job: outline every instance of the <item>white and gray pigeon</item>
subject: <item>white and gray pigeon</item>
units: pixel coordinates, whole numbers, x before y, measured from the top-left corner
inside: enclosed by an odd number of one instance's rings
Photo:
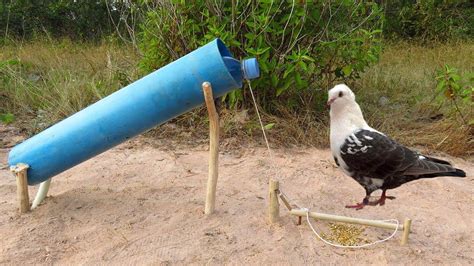
[[[347,174],[360,184],[366,190],[366,195],[361,203],[345,206],[349,208],[361,209],[367,205],[384,205],[386,198],[391,199],[395,198],[386,196],[386,190],[396,188],[405,183],[422,178],[432,178],[440,176],[449,176],[466,177],[465,171],[453,167],[449,162],[442,160],[422,155],[407,148],[388,137],[384,134],[370,127],[364,119],[361,109],[355,100],[355,95],[348,86],[341,84],[331,89],[328,94],[328,105],[330,109],[330,143],[332,154],[337,165]],[[377,201],[369,202],[371,192],[382,189],[382,195]]]

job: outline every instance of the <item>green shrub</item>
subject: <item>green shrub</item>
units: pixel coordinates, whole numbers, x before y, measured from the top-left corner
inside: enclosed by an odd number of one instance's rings
[[[383,1],[382,5],[385,11],[386,21],[384,31],[388,37],[398,37],[404,39],[417,39],[427,41],[434,41],[432,40],[442,41],[451,40],[457,38],[472,38],[474,25],[474,2],[467,0],[420,0],[416,1],[410,0],[402,0],[400,1]]]
[[[96,40],[114,33],[125,33],[133,27],[135,18],[132,13],[135,11],[126,1],[113,1],[109,0],[91,1],[51,0],[25,0],[5,1],[0,1],[0,27],[4,40],[11,37],[15,39],[20,38],[24,38],[28,39],[37,35],[42,35],[46,32],[52,34],[53,37],[68,37],[76,39],[89,40]]]
[[[194,1],[190,4],[182,1],[157,1],[147,5],[147,11],[141,28],[140,47],[143,56],[140,65],[144,71],[149,72],[171,62],[216,38],[221,38],[237,58],[256,56],[259,60],[261,71],[261,78],[253,82],[258,90],[258,96],[267,111],[276,112],[282,102],[289,110],[296,111],[316,106],[322,107],[326,97],[326,90],[336,82],[356,79],[365,68],[378,60],[381,49],[381,41],[380,37],[383,14],[376,3],[370,3],[347,1],[234,1]],[[227,95],[226,100],[232,106],[247,103],[248,95],[238,90]]]
[[[470,125],[474,124],[474,120],[467,121],[466,117],[471,112],[466,113],[461,110],[457,102],[461,100],[470,108],[474,107],[473,106],[472,98],[474,91],[474,72],[469,72],[462,76],[459,74],[459,70],[446,64],[442,70],[438,70],[436,78],[437,82],[438,101],[443,102],[447,99],[451,103],[453,108],[460,117],[465,125]]]

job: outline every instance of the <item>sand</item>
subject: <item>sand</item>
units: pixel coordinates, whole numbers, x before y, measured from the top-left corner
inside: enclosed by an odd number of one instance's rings
[[[334,167],[329,151],[312,148],[275,149],[275,170],[266,150],[261,146],[243,144],[238,148],[222,145],[220,156],[220,172],[217,191],[217,212],[209,217],[203,214],[207,174],[208,151],[205,139],[194,143],[176,143],[172,141],[138,137],[54,177],[49,196],[38,209],[20,216],[17,209],[15,180],[6,167],[8,148],[21,139],[15,129],[2,126],[0,130],[0,193],[0,264],[236,264],[378,264],[446,264],[465,265],[474,264],[474,215],[473,211],[474,193],[473,161],[441,155],[469,173],[467,178],[446,177],[412,182],[388,193],[398,199],[386,201],[385,206],[368,207],[358,211],[344,208],[345,204],[359,202],[365,194],[361,186]],[[298,227],[296,218],[289,215],[285,207],[281,206],[281,221],[274,225],[268,224],[266,214],[267,184],[269,177],[278,177],[283,190],[294,203],[320,212],[372,219],[397,219],[401,221],[407,217],[413,220],[409,245],[400,246],[401,231],[388,241],[365,249],[344,249],[331,247],[316,238],[305,221]],[[364,234],[370,241],[388,236],[392,232],[380,229],[366,228]],[[328,223],[314,220],[313,224],[319,230],[326,228]],[[36,191],[36,187],[30,187],[30,198]]]

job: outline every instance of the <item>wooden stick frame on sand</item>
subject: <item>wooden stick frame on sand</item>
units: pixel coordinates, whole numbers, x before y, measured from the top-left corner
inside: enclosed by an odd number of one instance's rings
[[[329,221],[363,225],[386,229],[393,230],[397,229],[403,231],[403,233],[401,241],[401,245],[407,245],[411,228],[411,219],[405,219],[403,225],[399,225],[387,222],[367,219],[363,219],[343,216],[327,214],[315,212],[307,212],[306,210],[298,209],[290,209],[290,214],[299,217],[299,218],[308,216],[315,219]],[[270,180],[269,185],[270,196],[269,197],[269,205],[268,210],[270,223],[274,223],[278,221],[279,217],[278,193],[279,189],[279,182],[274,180]]]

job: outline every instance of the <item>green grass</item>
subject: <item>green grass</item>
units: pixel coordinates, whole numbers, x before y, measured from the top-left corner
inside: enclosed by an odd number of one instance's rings
[[[437,91],[436,71],[442,69],[446,63],[458,69],[461,75],[466,75],[474,72],[474,65],[471,60],[474,56],[474,42],[455,42],[443,44],[435,44],[429,47],[410,43],[399,43],[386,46],[379,63],[368,70],[355,84],[358,96],[367,119],[376,127],[392,135],[406,144],[444,151],[454,155],[470,155],[474,154],[473,128],[465,123],[455,109],[451,102]],[[473,100],[458,103],[465,119],[473,119]],[[385,104],[381,104],[381,96],[387,100]]]
[[[105,43],[98,45],[75,43],[68,40],[38,40],[33,42],[11,44],[4,46],[0,52],[0,80],[1,92],[0,113],[10,112],[21,118],[22,124],[32,133],[38,132],[51,124],[76,112],[126,85],[138,77],[138,71],[136,67],[138,56],[129,48]]]
[[[131,48],[110,43],[94,44],[74,43],[68,40],[40,40],[32,42],[7,44],[0,52],[0,114],[15,114],[14,124],[33,134],[97,101],[142,76],[137,67],[139,55]],[[380,62],[372,67],[358,80],[350,85],[354,90],[369,123],[405,144],[443,151],[456,155],[472,155],[474,150],[473,127],[464,124],[449,102],[436,99],[436,70],[440,69],[446,64],[458,68],[461,74],[474,71],[474,42],[459,42],[458,43],[434,44],[430,47],[422,46],[410,43],[398,43],[386,45]],[[276,123],[269,133],[272,143],[284,145],[292,144],[328,147],[328,127],[327,112],[323,111],[309,112],[295,115],[290,113],[283,118],[264,115],[265,124]],[[221,115],[222,119],[223,137],[251,138],[261,140],[261,133],[252,106],[248,106],[249,116],[241,110],[222,110]],[[205,135],[207,128],[205,111],[199,110],[177,118],[173,122],[176,127],[161,127],[154,133],[166,135],[172,131],[185,131],[193,133],[192,137]],[[468,119],[473,117],[472,101],[460,103],[461,110]],[[175,132],[168,136],[180,135]]]
[[[386,46],[379,63],[368,70],[357,83],[365,102],[375,99],[382,96],[389,96],[392,101],[402,103],[408,106],[412,106],[419,107],[414,111],[417,113],[424,110],[425,105],[434,103],[433,99],[437,96],[436,87],[437,83],[435,79],[436,75],[436,71],[442,69],[446,63],[460,70],[462,75],[470,72],[474,72],[474,65],[471,60],[474,56],[474,43],[462,43],[438,44],[432,47],[419,46],[415,44],[403,43],[399,43]]]

